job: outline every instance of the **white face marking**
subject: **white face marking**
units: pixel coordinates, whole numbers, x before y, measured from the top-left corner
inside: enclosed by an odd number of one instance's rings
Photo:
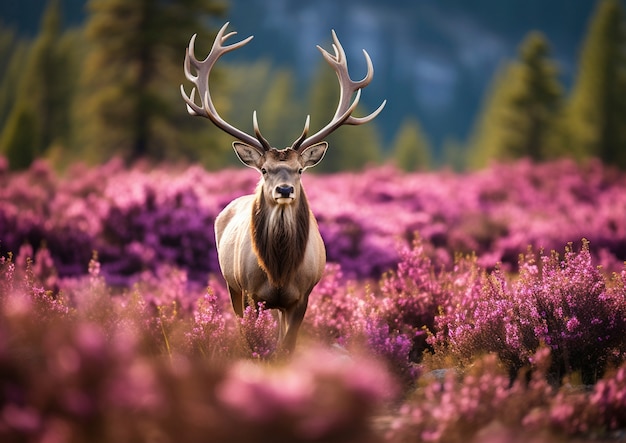
[[[267,226],[268,230],[268,235],[270,238],[276,235],[274,228],[279,230],[282,228],[295,229],[294,223],[296,222],[295,215],[295,205],[287,204],[277,204],[270,210],[269,215],[270,220]]]
[[[292,192],[292,194],[291,196],[287,198],[283,197],[275,197],[275,201],[280,205],[287,205],[292,203],[295,199]]]

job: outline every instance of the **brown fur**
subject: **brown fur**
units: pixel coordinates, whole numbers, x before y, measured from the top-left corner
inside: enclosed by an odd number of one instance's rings
[[[310,212],[308,202],[301,186],[295,209],[290,205],[270,205],[264,195],[262,186],[257,192],[256,198],[252,210],[252,216],[251,229],[253,248],[261,267],[266,273],[271,284],[278,288],[283,286],[292,279],[303,260],[308,241],[310,218]]]

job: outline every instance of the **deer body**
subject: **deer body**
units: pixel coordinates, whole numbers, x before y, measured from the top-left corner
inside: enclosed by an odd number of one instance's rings
[[[253,238],[253,222],[250,216],[257,203],[258,195],[248,195],[237,199],[229,204],[216,219],[215,229],[220,267],[233,297],[233,309],[241,316],[246,305],[244,294],[259,302],[264,302],[267,308],[289,307],[300,302],[300,294],[308,294],[321,278],[326,262],[324,245],[313,214],[307,214],[308,222],[305,232],[292,232],[292,226],[282,226],[267,231],[263,244]],[[293,257],[299,261],[287,262],[291,256],[287,250],[291,244],[285,243],[295,235],[302,235],[305,242],[303,256]],[[274,218],[282,218],[281,223],[293,223],[285,219],[293,218],[292,209],[275,208],[272,213],[259,214],[258,218],[267,218],[259,221],[267,222]],[[262,255],[258,253],[261,244],[273,252]],[[272,277],[267,270],[268,266],[277,268],[278,274]],[[256,252],[250,255],[251,250]]]
[[[349,77],[344,50],[333,31],[335,55],[330,54],[318,46],[324,57],[336,72],[340,85],[340,100],[334,117],[326,126],[308,138],[309,122],[308,116],[302,134],[290,147],[279,150],[272,147],[260,133],[255,111],[253,115],[254,137],[234,127],[221,118],[213,104],[208,85],[209,73],[220,56],[249,42],[252,37],[228,46],[222,45],[233,33],[225,34],[228,22],[218,32],[210,53],[204,61],[197,60],[194,55],[195,34],[191,39],[185,59],[185,75],[198,89],[202,106],[195,103],[195,87],[189,97],[181,86],[181,92],[190,114],[208,118],[217,126],[236,138],[232,146],[242,163],[261,172],[261,179],[254,194],[237,198],[225,207],[215,220],[215,232],[220,268],[228,287],[234,311],[238,316],[242,317],[246,306],[264,303],[266,308],[277,309],[279,313],[279,333],[280,347],[288,352],[294,349],[298,332],[306,311],[309,295],[322,276],[326,261],[325,247],[301,183],[301,172],[320,163],[329,145],[323,139],[343,124],[359,125],[370,121],[384,108],[385,102],[373,113],[365,117],[353,117],[352,113],[359,102],[361,89],[369,84],[373,76],[373,66],[366,51],[367,76],[358,82]]]
[[[307,307],[309,294],[322,276],[326,261],[325,247],[299,178],[303,164],[297,161],[298,154],[294,151],[290,152],[295,160],[288,161],[278,150],[268,151],[260,169],[274,172],[271,178],[262,178],[254,195],[243,196],[232,201],[216,218],[215,227],[219,263],[230,293],[234,311],[240,317],[250,302],[258,303],[263,302],[266,308],[279,309],[279,337],[285,349],[292,349]],[[293,191],[285,198],[278,189]]]

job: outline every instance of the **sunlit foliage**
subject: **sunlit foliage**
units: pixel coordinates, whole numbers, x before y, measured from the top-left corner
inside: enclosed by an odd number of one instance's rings
[[[594,17],[589,26],[589,30],[581,51],[578,74],[572,93],[571,100],[568,106],[567,125],[569,138],[566,142],[577,155],[584,157],[597,157],[608,163],[614,164],[626,169],[626,129],[623,123],[626,118],[626,28],[626,17],[623,4],[616,0],[604,0],[599,3]]]
[[[91,0],[88,4],[90,15],[84,32],[91,46],[82,69],[81,120],[86,132],[82,136],[83,149],[100,154],[99,159],[108,159],[114,154],[121,154],[132,160],[148,156],[158,160],[176,157],[176,152],[185,152],[183,127],[190,127],[182,118],[185,114],[176,86],[183,81],[181,57],[191,35],[198,32],[203,42],[211,37],[206,24],[207,17],[220,13],[223,9],[221,3],[186,0],[173,3],[148,0],[130,2],[113,0]]]
[[[545,36],[535,32],[529,34],[520,47],[519,61],[510,62],[501,69],[495,79],[473,138],[468,160],[473,167],[483,167],[490,161],[497,160],[501,161],[526,157],[536,161],[541,161],[556,157],[553,136],[555,122],[560,112],[562,92],[554,62],[549,59],[549,49]]]
[[[76,77],[72,48],[68,46],[68,39],[62,36],[60,11],[58,1],[52,1],[42,19],[41,32],[26,52],[23,44],[12,55],[10,64],[6,67],[7,79],[3,87],[6,94],[11,94],[14,100],[7,116],[4,129],[0,134],[0,152],[9,158],[16,169],[25,168],[37,157],[43,155],[50,146],[56,143],[68,143],[70,135],[70,118],[73,88],[72,78]]]
[[[414,119],[407,119],[400,127],[392,146],[392,158],[396,167],[407,172],[422,171],[431,169],[433,165],[432,153],[432,149],[418,121]]]

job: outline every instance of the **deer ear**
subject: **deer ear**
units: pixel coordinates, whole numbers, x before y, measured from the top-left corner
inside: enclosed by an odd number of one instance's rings
[[[263,155],[260,151],[253,147],[247,144],[241,142],[235,141],[232,146],[241,162],[248,166],[259,170],[263,161]]]
[[[321,161],[325,154],[327,150],[328,146],[328,142],[320,142],[305,149],[301,154],[303,162],[303,170],[316,165]]]

